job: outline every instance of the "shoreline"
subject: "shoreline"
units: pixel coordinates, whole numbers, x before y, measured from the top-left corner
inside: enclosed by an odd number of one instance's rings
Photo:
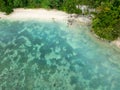
[[[0,12],[0,15],[1,19],[15,20],[19,20],[23,21],[30,20],[45,21],[48,22],[54,20],[52,19],[56,19],[56,21],[61,21],[66,18],[67,14],[63,12],[55,10],[51,10],[50,12],[50,10],[42,9],[31,9],[17,8],[18,9],[14,9],[14,10],[11,14],[7,15],[4,13]]]
[[[117,46],[120,50],[120,38],[118,38],[118,39],[111,42],[111,44]]]
[[[91,19],[87,16],[80,15],[74,14],[69,14],[65,12],[54,9],[50,10],[52,9],[49,10],[41,8],[37,9],[30,9],[18,8],[13,10],[15,11],[8,15],[4,14],[6,13],[0,12],[0,19],[16,20],[24,21],[29,20],[34,20],[48,22],[57,22],[64,23],[69,26],[72,26],[76,24],[87,25],[85,26],[90,25],[91,25]],[[120,48],[120,39],[116,40],[115,40],[111,42],[110,41],[110,45],[114,45],[119,48]]]
[[[0,19],[16,20],[24,20],[22,21],[29,20],[34,20],[43,21],[52,22],[50,21],[55,22],[53,21],[59,22],[63,22],[68,23],[69,21],[72,22],[76,21],[81,23],[84,24],[88,24],[92,21],[87,17],[82,16],[78,16],[75,14],[69,14],[65,12],[54,9],[50,10],[52,9],[49,10],[41,8],[39,9],[31,9],[17,8],[18,9],[14,9],[14,10],[11,14],[7,15],[5,13],[1,12],[0,13]]]

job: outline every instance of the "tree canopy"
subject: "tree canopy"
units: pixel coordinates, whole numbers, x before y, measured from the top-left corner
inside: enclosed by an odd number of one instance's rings
[[[96,14],[94,19],[93,20],[93,24],[92,22],[94,32],[99,36],[102,38],[109,40],[113,40],[118,38],[119,36],[120,38],[120,27],[119,29],[120,25],[120,0],[111,0],[111,1],[109,0],[109,2],[102,2],[101,5],[100,4],[97,8],[99,12]]]

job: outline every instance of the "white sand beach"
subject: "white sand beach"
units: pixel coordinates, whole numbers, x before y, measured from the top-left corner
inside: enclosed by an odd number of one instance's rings
[[[28,20],[26,19],[31,20],[40,20],[43,21],[41,20],[46,21],[53,20],[53,19],[57,20],[61,20],[61,21],[67,18],[67,14],[63,12],[55,10],[51,10],[39,9],[26,9],[20,8],[18,9],[14,9],[14,12],[9,15],[5,15],[5,13],[0,13],[0,17],[4,19],[4,18],[7,19],[22,20]]]
[[[10,15],[5,15],[5,13],[0,12],[0,17],[4,19],[8,19],[19,20],[34,20],[49,21],[58,21],[67,22],[69,18],[70,19],[75,19],[79,21],[80,22],[85,24],[90,22],[91,20],[86,17],[81,17],[81,16],[76,18],[72,17],[70,17],[70,14],[68,14],[62,11],[54,10],[56,9],[51,10],[41,9],[43,8],[39,9],[31,9],[17,8],[19,9],[14,9],[14,13],[13,11]],[[74,13],[73,17],[75,15]]]
[[[119,49],[120,47],[120,38],[116,39],[118,40],[111,41],[113,42],[110,44],[116,45]]]

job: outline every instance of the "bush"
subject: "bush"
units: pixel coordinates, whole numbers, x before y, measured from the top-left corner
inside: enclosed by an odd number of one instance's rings
[[[100,10],[101,9],[99,13],[95,15],[95,18],[93,20],[92,26],[95,33],[102,38],[109,40],[114,40],[118,38],[119,36],[120,38],[120,28],[119,30],[120,22],[120,15],[119,17],[120,13],[120,9],[119,11],[120,8],[115,7],[113,6],[109,3],[108,5],[108,3],[105,5],[101,6]]]
[[[9,13],[13,12],[13,8],[9,6],[8,5],[5,9],[6,14],[11,14]]]

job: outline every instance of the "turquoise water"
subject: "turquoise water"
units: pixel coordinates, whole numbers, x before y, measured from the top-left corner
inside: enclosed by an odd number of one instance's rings
[[[52,23],[33,21],[14,21],[0,20],[0,90],[120,90],[120,50],[117,50],[113,47],[106,43],[99,41],[93,37],[91,35],[88,27],[80,25],[77,25],[77,27],[71,28],[64,24],[56,23]]]

